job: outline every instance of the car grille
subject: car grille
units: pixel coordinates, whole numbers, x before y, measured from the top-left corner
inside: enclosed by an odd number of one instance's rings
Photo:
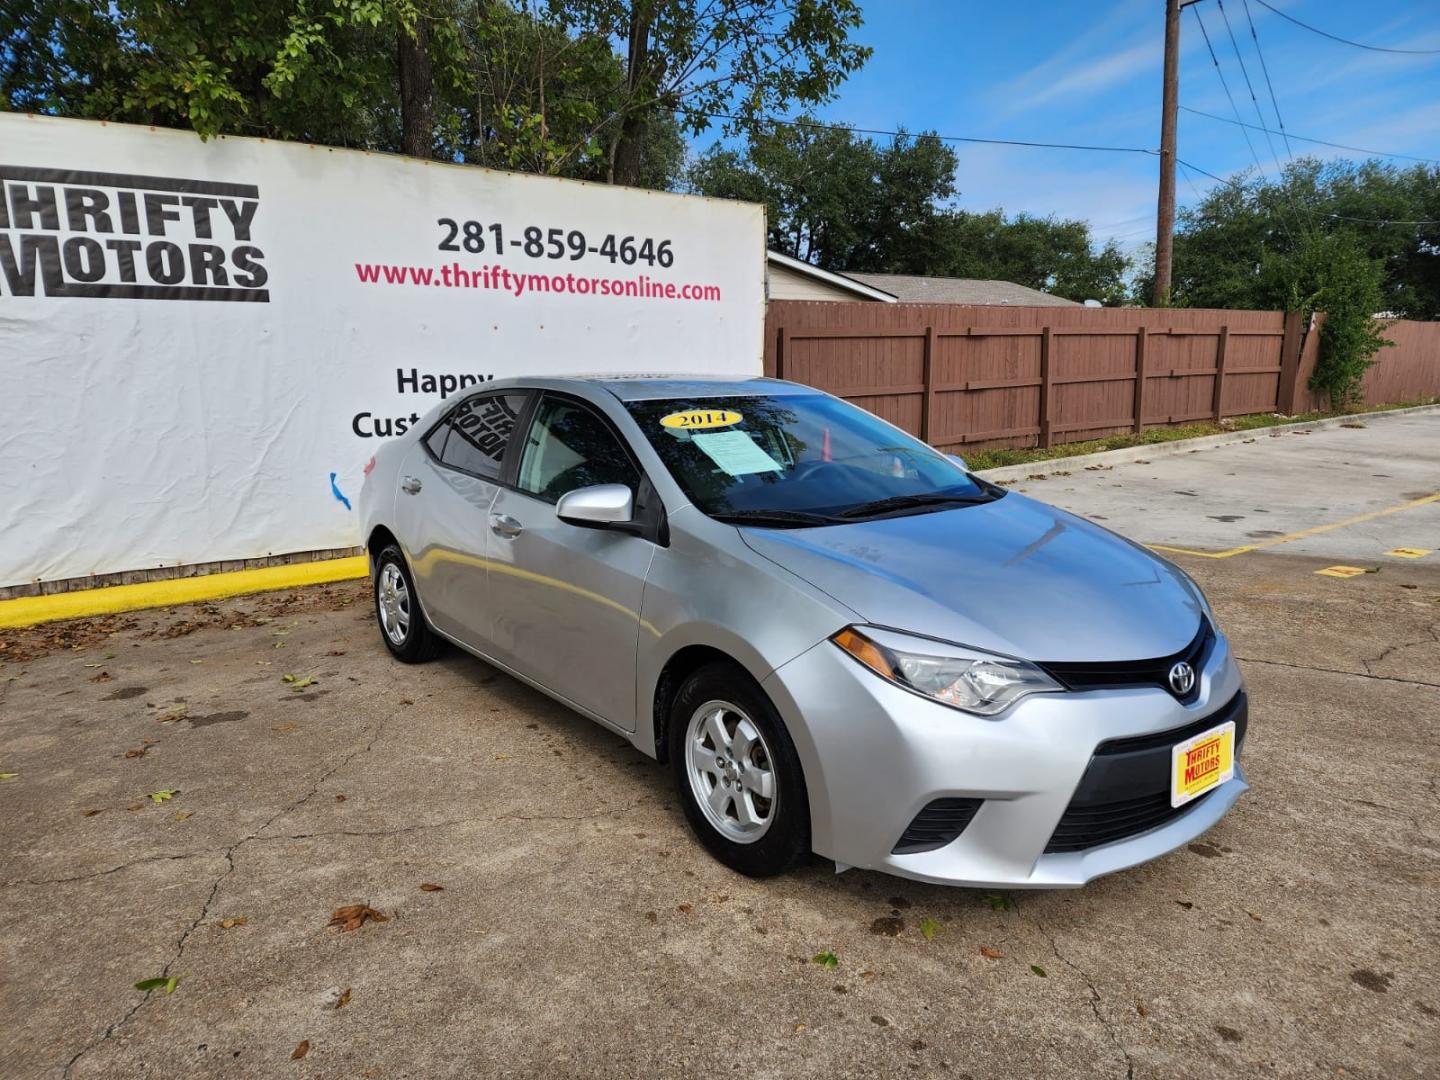
[[[1194,638],[1185,648],[1169,656],[1131,661],[1086,661],[1040,662],[1039,666],[1069,690],[1080,691],[1148,686],[1159,687],[1173,694],[1168,681],[1169,672],[1176,663],[1183,661],[1189,662],[1196,675],[1191,691],[1185,695],[1173,695],[1186,704],[1195,700],[1200,690],[1199,674],[1215,643],[1216,636],[1209,619],[1202,616],[1200,626]]]
[[[1171,752],[1174,745],[1228,721],[1235,721],[1237,759],[1248,728],[1248,703],[1242,691],[1221,709],[1197,721],[1167,731],[1105,741],[1098,746],[1066,810],[1045,849],[1046,854],[1075,852],[1137,836],[1162,826],[1193,809],[1214,793],[1214,789],[1178,808],[1170,806]]]
[[[1061,820],[1045,849],[1046,853],[1076,852],[1135,836],[1159,827],[1197,806],[1213,793],[1214,789],[1178,808],[1171,807],[1169,791],[1131,799],[1079,808],[1072,805]]]
[[[934,800],[921,810],[892,849],[893,854],[909,854],[936,850],[954,841],[970,823],[984,800],[976,798],[948,797]]]

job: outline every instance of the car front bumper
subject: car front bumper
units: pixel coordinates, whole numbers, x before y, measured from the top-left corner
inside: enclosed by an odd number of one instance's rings
[[[954,885],[1052,888],[1077,887],[1094,878],[1148,861],[1191,841],[1216,823],[1248,787],[1238,762],[1232,779],[1149,829],[1079,850],[1046,851],[1069,807],[1094,786],[1096,750],[1104,742],[1177,731],[1175,742],[1211,716],[1219,723],[1245,708],[1242,680],[1225,638],[1220,634],[1201,671],[1198,699],[1188,707],[1157,687],[1040,694],[1024,698],[998,719],[985,719],[951,709],[881,679],[826,640],[772,673],[763,685],[782,714],[802,760],[808,789],[814,851],[838,864],[876,870],[918,880]],[[903,854],[893,850],[918,813],[937,799],[958,798],[984,800],[956,839],[932,850]],[[1148,787],[1155,788],[1156,752],[1141,767]],[[1168,750],[1162,749],[1164,776],[1168,786]]]

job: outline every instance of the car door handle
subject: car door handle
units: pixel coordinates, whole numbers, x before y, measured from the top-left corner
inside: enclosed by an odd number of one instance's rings
[[[523,530],[521,523],[509,515],[498,514],[491,516],[490,523],[491,529],[496,535],[509,539],[518,536]]]
[[[403,480],[400,486],[402,491],[408,494],[414,495],[419,493],[423,486],[419,478],[411,476],[406,476]]]

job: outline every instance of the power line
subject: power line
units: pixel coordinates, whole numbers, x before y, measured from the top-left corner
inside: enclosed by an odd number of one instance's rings
[[[1244,123],[1219,63],[1198,8],[1192,5],[1191,9],[1199,26],[1213,64],[1238,124],[1244,129],[1248,129],[1250,125]],[[1262,177],[1264,177],[1264,170],[1247,130],[1244,130],[1244,137],[1253,159]]]
[[[847,125],[800,120],[787,120],[768,117],[752,118],[723,113],[703,112],[698,115],[752,125],[770,125],[838,131],[898,138],[923,138],[946,142],[1105,152],[1121,152],[1154,155],[1158,152],[1149,148],[990,138],[933,134],[866,128]]]
[[[1258,101],[1229,19],[1224,7],[1223,0],[1217,0],[1217,4],[1239,66],[1259,121],[1262,127],[1266,122]],[[1273,141],[1267,131],[1266,137],[1272,158],[1272,162],[1276,165],[1278,172],[1279,160]]]
[[[1310,25],[1273,6],[1265,0],[1256,0],[1256,2],[1268,10],[1292,23],[1321,36],[1340,43],[1370,51],[1396,54],[1415,55],[1440,55],[1440,49],[1409,49],[1374,46],[1347,39]]]
[[[1287,158],[1293,162],[1293,153],[1288,136],[1285,132],[1285,126],[1279,109],[1278,102],[1268,70],[1268,66],[1263,54],[1249,6],[1249,0],[1242,0],[1254,47],[1261,66],[1268,92],[1287,151]],[[1262,117],[1262,126],[1264,122]]]
[[[1288,139],[1376,156],[1393,158],[1432,164],[1440,164],[1440,159],[1420,157],[1381,151],[1345,144],[1341,144],[1279,131],[1271,131],[1270,134],[1282,134]],[[1181,104],[1180,108],[1184,111],[1224,123],[1254,128],[1255,126]],[[1262,127],[1257,130],[1269,130]]]

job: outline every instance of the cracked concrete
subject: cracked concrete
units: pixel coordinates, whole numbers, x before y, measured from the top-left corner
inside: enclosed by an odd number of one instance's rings
[[[1206,587],[1247,673],[1255,711],[1244,762],[1255,789],[1197,846],[1072,892],[1008,895],[930,887],[814,862],[779,881],[751,882],[721,869],[689,838],[664,771],[617,738],[480,663],[454,653],[425,668],[400,668],[383,653],[359,585],[268,624],[158,636],[198,620],[193,608],[137,615],[138,627],[0,669],[0,770],[19,774],[0,786],[0,1076],[13,1077],[366,1076],[675,1077],[719,1069],[757,1076],[1193,1077],[1422,1077],[1440,1057],[1433,970],[1440,959],[1440,931],[1430,913],[1440,885],[1440,691],[1435,653],[1440,571],[1423,560],[1345,581],[1315,577],[1320,560],[1255,555],[1224,561],[1179,559]],[[332,909],[364,902],[391,917],[347,934],[326,926]],[[217,626],[261,611],[259,599],[215,604]],[[179,975],[174,995],[134,991],[137,979]],[[188,715],[248,714],[222,724],[163,718],[185,703]],[[280,681],[286,672],[320,680],[301,695]],[[898,938],[870,932],[878,917],[903,920]],[[823,949],[840,958],[833,971],[810,962]],[[941,927],[928,941],[918,929],[927,916]],[[714,1008],[727,1017],[717,1042]]]

